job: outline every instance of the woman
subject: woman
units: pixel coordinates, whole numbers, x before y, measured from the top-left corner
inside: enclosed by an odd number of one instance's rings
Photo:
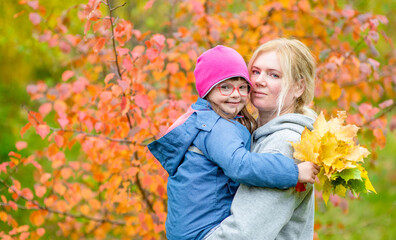
[[[313,99],[314,90],[315,62],[308,48],[298,40],[276,39],[261,45],[254,53],[249,63],[248,68],[251,78],[255,86],[251,94],[252,103],[258,110],[259,115],[258,120],[259,127],[252,135],[253,142],[252,152],[280,153],[293,159],[293,150],[290,142],[300,141],[301,133],[305,127],[311,129],[316,115],[313,111],[306,107]],[[283,190],[248,186],[241,184],[231,205],[231,215],[209,233],[206,239],[287,239],[313,239],[314,213],[314,203],[313,184],[308,184],[304,192],[297,192],[295,188]]]
[[[312,182],[312,179],[318,172],[313,163],[307,162],[296,165],[292,159],[284,157],[280,154],[259,154],[249,152],[251,140],[249,128],[255,123],[255,119],[247,114],[246,105],[251,87],[248,69],[241,55],[233,49],[223,46],[217,46],[205,52],[198,58],[194,73],[196,81],[196,86],[200,97],[187,113],[180,118],[176,122],[163,137],[149,144],[149,148],[152,153],[169,173],[167,188],[168,200],[168,212],[166,224],[167,239],[201,239],[213,228],[229,215],[231,204],[239,182],[256,186],[284,189],[295,186],[297,182]]]

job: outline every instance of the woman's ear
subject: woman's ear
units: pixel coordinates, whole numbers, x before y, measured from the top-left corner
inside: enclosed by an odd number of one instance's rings
[[[295,85],[294,88],[294,98],[297,99],[304,93],[305,89],[305,83],[304,79],[299,79]]]

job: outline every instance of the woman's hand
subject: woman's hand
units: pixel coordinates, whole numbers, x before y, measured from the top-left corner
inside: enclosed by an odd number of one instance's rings
[[[303,183],[309,183],[313,184],[315,182],[316,176],[319,172],[320,171],[320,167],[317,165],[311,162],[302,162],[297,165],[298,167],[299,172],[298,177],[298,182]]]

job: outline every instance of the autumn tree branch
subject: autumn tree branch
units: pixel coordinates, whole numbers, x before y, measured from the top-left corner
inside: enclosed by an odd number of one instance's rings
[[[363,127],[367,127],[374,121],[380,118],[390,112],[394,109],[396,109],[396,102],[393,103],[393,104],[383,109],[379,112],[372,118],[370,119],[361,126]]]
[[[94,137],[109,141],[127,144],[137,144],[137,143],[130,140],[125,139],[127,138],[119,139],[113,138],[105,136],[98,134],[96,134],[85,132],[81,130],[75,130],[69,129],[57,128],[49,126],[50,130],[54,131],[55,132],[69,132],[79,134],[83,134],[90,137]],[[26,106],[23,106],[23,109],[27,111],[28,115],[29,115],[35,120],[37,124],[42,124],[31,112]],[[147,146],[144,144],[138,144],[141,146]]]
[[[81,213],[79,214],[75,214],[68,212],[61,211],[47,207],[47,206],[42,205],[36,201],[27,199],[26,197],[22,195],[12,187],[11,187],[2,180],[0,178],[0,183],[2,184],[15,193],[20,198],[28,202],[37,207],[29,207],[23,206],[19,204],[14,204],[19,208],[25,210],[43,210],[60,215],[61,215],[78,219],[79,218],[83,218],[91,221],[103,223],[109,223],[117,225],[126,225],[126,221],[117,220],[113,220],[102,218],[97,218],[89,216],[86,215]],[[11,206],[10,204],[2,203],[0,203],[1,206]]]

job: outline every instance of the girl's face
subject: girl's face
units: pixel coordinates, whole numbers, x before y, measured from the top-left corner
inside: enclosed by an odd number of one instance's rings
[[[225,113],[230,115],[230,117],[233,117],[243,109],[247,102],[250,87],[247,81],[242,79],[229,79],[218,84],[213,88],[207,96],[207,99],[214,103]]]
[[[251,76],[251,80],[255,85],[253,90],[251,94],[251,100],[254,106],[261,112],[267,112],[271,115],[277,112],[278,107],[278,103],[277,101],[282,89],[282,82],[284,77],[285,77],[282,71],[280,63],[279,58],[276,52],[272,51],[268,52],[264,52],[259,55],[258,56],[253,63],[250,72]],[[294,110],[294,104],[293,95],[290,90],[286,95],[283,107],[281,114],[295,111]]]

